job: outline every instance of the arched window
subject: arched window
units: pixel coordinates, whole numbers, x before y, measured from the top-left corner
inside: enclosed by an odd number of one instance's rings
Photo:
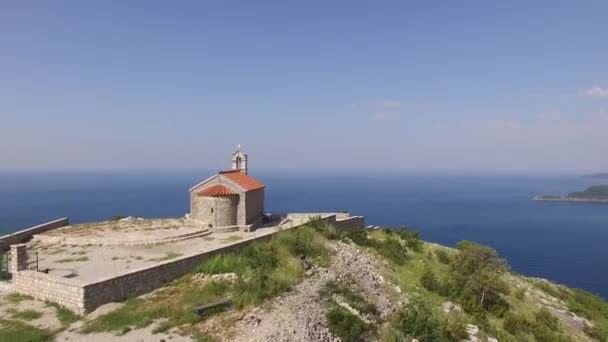
[[[236,169],[241,169],[242,159],[239,155],[236,159]]]

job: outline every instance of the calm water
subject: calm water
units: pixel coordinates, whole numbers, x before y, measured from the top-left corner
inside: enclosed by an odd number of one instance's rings
[[[258,178],[267,184],[266,209],[273,212],[336,211],[346,210],[367,216],[368,224],[392,226],[406,225],[421,232],[424,239],[452,246],[462,239],[473,240],[491,246],[508,259],[514,270],[523,274],[548,278],[567,285],[582,288],[608,298],[608,204],[594,204],[530,201],[531,197],[538,194],[558,194],[582,189],[598,181],[573,177],[458,175],[360,175],[344,176],[314,174],[302,175],[257,174]],[[115,214],[150,217],[183,216],[188,210],[188,188],[211,172],[166,174],[0,174],[0,227],[15,230],[63,216],[69,216],[73,223],[106,219]]]

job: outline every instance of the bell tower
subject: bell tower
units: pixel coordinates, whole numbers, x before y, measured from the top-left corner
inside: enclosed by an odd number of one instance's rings
[[[247,154],[242,150],[241,145],[237,145],[237,150],[233,153],[232,158],[232,169],[235,170],[239,170],[246,175],[248,170],[247,165]]]

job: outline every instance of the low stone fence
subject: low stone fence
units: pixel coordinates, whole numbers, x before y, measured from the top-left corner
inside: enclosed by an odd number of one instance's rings
[[[29,228],[6,235],[0,237],[0,248],[4,251],[8,250],[11,244],[18,244],[23,242],[32,237],[33,235],[69,225],[69,219],[66,217]]]

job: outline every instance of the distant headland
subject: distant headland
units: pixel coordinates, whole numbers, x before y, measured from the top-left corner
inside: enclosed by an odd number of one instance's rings
[[[608,203],[608,185],[596,185],[590,187],[583,191],[577,192],[573,192],[566,195],[544,195],[536,196],[532,199],[540,201],[562,201],[585,202],[591,202]]]

